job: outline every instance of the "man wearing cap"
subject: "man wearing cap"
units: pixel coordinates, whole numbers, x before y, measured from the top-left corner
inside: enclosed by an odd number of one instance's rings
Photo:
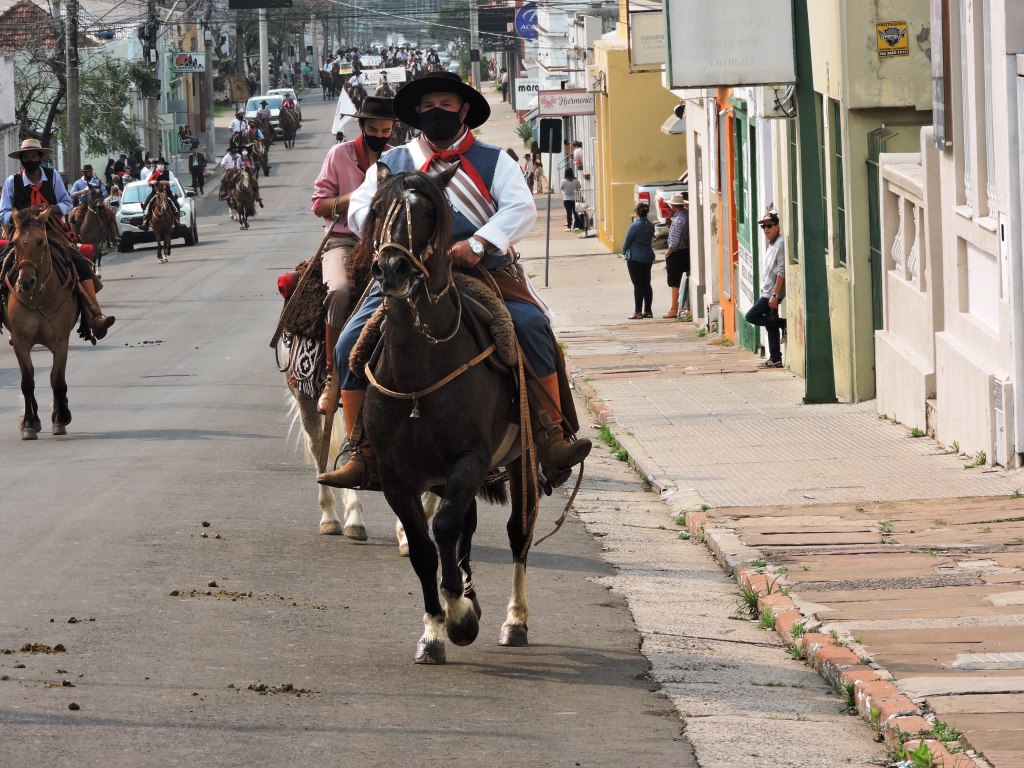
[[[354,140],[333,145],[326,155],[321,171],[314,184],[311,207],[314,213],[324,219],[324,227],[332,233],[322,257],[323,281],[328,290],[325,306],[327,313],[326,340],[326,360],[328,379],[318,403],[321,414],[326,412],[328,395],[335,375],[334,349],[349,312],[352,298],[346,268],[348,257],[358,238],[348,226],[348,211],[351,194],[363,181],[369,168],[373,167],[388,144],[396,119],[391,98],[367,97],[356,115],[361,133]]]
[[[381,162],[394,173],[412,170],[440,172],[459,162],[459,168],[445,190],[452,210],[454,243],[448,253],[455,265],[469,270],[478,266],[487,270],[502,292],[526,358],[539,380],[528,382],[534,422],[533,428],[546,484],[552,488],[562,484],[590,451],[590,440],[568,441],[564,429],[575,430],[575,411],[564,380],[564,362],[540,300],[532,290],[527,277],[509,255],[510,246],[528,234],[536,219],[536,206],[516,162],[499,147],[478,142],[471,130],[485,123],[491,112],[485,97],[452,72],[433,73],[405,85],[394,98],[394,110],[399,120],[422,131],[422,135],[381,155]],[[342,396],[351,449],[350,458],[342,468],[319,476],[320,483],[337,487],[358,488],[375,480],[375,459],[357,420],[368,382],[355,377],[348,367],[348,357],[366,322],[383,300],[378,282],[373,284],[358,311],[348,320],[334,355],[341,379]],[[371,168],[349,202],[349,228],[360,234],[378,184],[377,168]]]
[[[687,299],[684,293],[680,305],[680,289],[683,274],[688,274],[690,270],[690,248],[688,214],[688,197],[683,193],[675,193],[667,201],[673,212],[667,243],[666,261],[667,283],[671,291],[671,308],[662,318],[674,318],[678,316],[680,308],[687,306]]]
[[[23,170],[7,178],[0,194],[0,222],[8,228],[12,226],[13,211],[36,206],[57,208],[62,216],[67,215],[73,204],[60,175],[51,169],[48,173],[42,166],[43,157],[54,154],[52,149],[44,147],[36,139],[25,139],[17,151],[11,152],[8,156],[21,162]],[[116,317],[103,315],[97,298],[91,263],[75,247],[68,249],[75,267],[85,316],[96,339],[103,339]]]
[[[772,204],[758,223],[768,242],[768,247],[762,259],[761,280],[761,296],[746,313],[745,318],[748,323],[765,328],[768,345],[768,356],[761,366],[767,368],[783,368],[780,336],[784,338],[786,331],[786,320],[779,317],[778,307],[785,296],[785,282],[786,270],[784,242],[780,232],[779,217]]]

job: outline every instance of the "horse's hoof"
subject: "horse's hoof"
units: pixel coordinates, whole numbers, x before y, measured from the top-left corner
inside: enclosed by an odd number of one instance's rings
[[[38,431],[29,427],[22,427],[22,440],[34,440],[38,439]]]
[[[482,618],[482,609],[480,604],[475,593],[476,592],[465,595],[472,601],[474,611],[478,620]]]
[[[343,531],[341,523],[338,521],[329,521],[320,523],[319,530],[320,534],[327,535],[341,535]]]
[[[401,557],[409,557],[409,544],[399,544],[399,552]]]
[[[66,425],[59,423],[54,423],[52,429],[52,435],[62,436],[67,434]]]
[[[425,642],[421,640],[417,646],[417,652],[414,658],[414,663],[419,664],[444,664],[446,661],[445,648],[443,641],[437,640]]]
[[[464,598],[456,603],[463,612],[458,617],[446,613],[445,630],[448,637],[456,646],[467,646],[474,642],[479,633],[479,623],[475,608],[468,599]]]
[[[499,637],[499,645],[507,647],[523,647],[528,646],[528,630],[526,624],[509,624],[507,623],[502,625]]]
[[[364,526],[358,525],[344,526],[344,536],[355,541],[364,542],[368,540],[367,532]]]

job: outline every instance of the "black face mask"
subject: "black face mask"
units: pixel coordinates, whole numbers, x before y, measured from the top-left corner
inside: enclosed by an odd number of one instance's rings
[[[373,152],[380,153],[386,146],[391,137],[373,136],[364,133],[363,136],[365,145]]]
[[[41,161],[37,160],[22,160],[22,165],[28,173],[33,173],[39,169],[41,165]]]
[[[462,127],[462,119],[459,112],[451,112],[440,107],[436,107],[420,113],[420,128],[429,140],[436,143],[442,143],[450,139],[454,139]]]

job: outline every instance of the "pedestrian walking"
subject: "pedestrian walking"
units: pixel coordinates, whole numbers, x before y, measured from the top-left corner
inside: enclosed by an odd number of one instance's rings
[[[564,174],[564,178],[561,183],[561,187],[563,202],[566,212],[567,221],[565,229],[569,231],[573,229],[575,220],[576,196],[577,192],[581,189],[581,184],[576,178],[572,168],[567,167]]]
[[[667,201],[673,212],[667,244],[666,260],[667,282],[671,290],[671,307],[663,317],[667,319],[680,316],[680,311],[689,307],[685,294],[681,298],[680,291],[683,275],[687,275],[687,287],[690,268],[690,258],[688,214],[688,197],[683,193],[675,193]]]
[[[534,194],[539,194],[544,192],[547,188],[547,181],[543,171],[543,165],[541,161],[538,160],[534,162],[533,171],[533,190]]]
[[[638,203],[635,209],[635,219],[628,229],[623,241],[622,250],[634,291],[634,313],[627,319],[637,319],[652,318],[653,289],[651,283],[651,272],[655,257],[652,243],[654,235],[654,225],[648,220],[649,206],[644,203]]]
[[[507,103],[508,99],[509,79],[507,71],[505,68],[501,68],[499,76],[499,89],[502,95],[502,101]]]
[[[748,323],[765,328],[768,345],[768,356],[761,366],[767,368],[783,368],[781,346],[786,340],[786,320],[779,317],[779,305],[785,297],[785,285],[786,271],[784,242],[781,235],[779,217],[772,203],[758,223],[769,243],[762,260],[761,283],[761,296],[746,313],[745,318]]]

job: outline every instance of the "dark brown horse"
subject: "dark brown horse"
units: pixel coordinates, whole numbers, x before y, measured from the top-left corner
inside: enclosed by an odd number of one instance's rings
[[[366,233],[352,259],[373,257],[372,273],[383,291],[384,338],[376,364],[365,368],[372,384],[366,395],[363,412],[365,433],[378,458],[381,488],[408,535],[411,562],[421,583],[426,614],[415,658],[416,663],[444,663],[445,655],[444,633],[457,646],[472,643],[479,631],[480,608],[473,583],[470,553],[477,522],[477,494],[496,502],[507,501],[506,482],[484,483],[492,466],[506,466],[513,505],[507,527],[513,562],[513,589],[499,637],[500,645],[526,646],[528,609],[525,586],[525,568],[537,512],[534,474],[516,449],[502,457],[511,425],[519,422],[515,388],[507,369],[491,365],[476,334],[463,322],[461,294],[454,286],[448,252],[451,241],[451,213],[442,190],[457,170],[458,164],[434,179],[415,171],[392,175],[382,166],[379,190],[373,202],[364,229]],[[419,494],[432,488],[443,498],[432,522],[435,549]],[[440,598],[436,576],[439,558],[441,567]]]
[[[108,241],[116,245],[119,241],[115,218],[112,209],[103,203],[101,195],[94,191],[90,191],[85,201],[72,215],[72,223],[79,242],[93,246],[94,264],[97,274],[101,273],[102,265],[103,245]]]
[[[79,306],[75,296],[75,272],[69,258],[63,265],[56,260],[51,249],[51,238],[56,249],[73,247],[58,229],[49,224],[50,211],[34,207],[13,213],[14,234],[12,238],[14,266],[8,277],[4,321],[10,332],[11,342],[21,370],[21,386],[25,407],[20,427],[23,440],[36,440],[41,427],[35,394],[34,370],[30,351],[36,343],[49,349],[53,356],[50,378],[53,393],[52,418],[53,435],[64,435],[72,417],[68,403],[65,373],[68,351],[69,336],[79,315]]]
[[[158,183],[155,192],[156,196],[152,203],[150,222],[157,248],[157,258],[160,263],[167,263],[171,250],[171,244],[173,237],[173,232],[178,221],[178,217],[174,207],[168,198],[169,191],[166,183]]]
[[[283,134],[282,138],[285,148],[289,149],[294,147],[295,143],[295,139],[299,126],[299,120],[296,111],[291,109],[282,109],[280,113],[280,124]]]

